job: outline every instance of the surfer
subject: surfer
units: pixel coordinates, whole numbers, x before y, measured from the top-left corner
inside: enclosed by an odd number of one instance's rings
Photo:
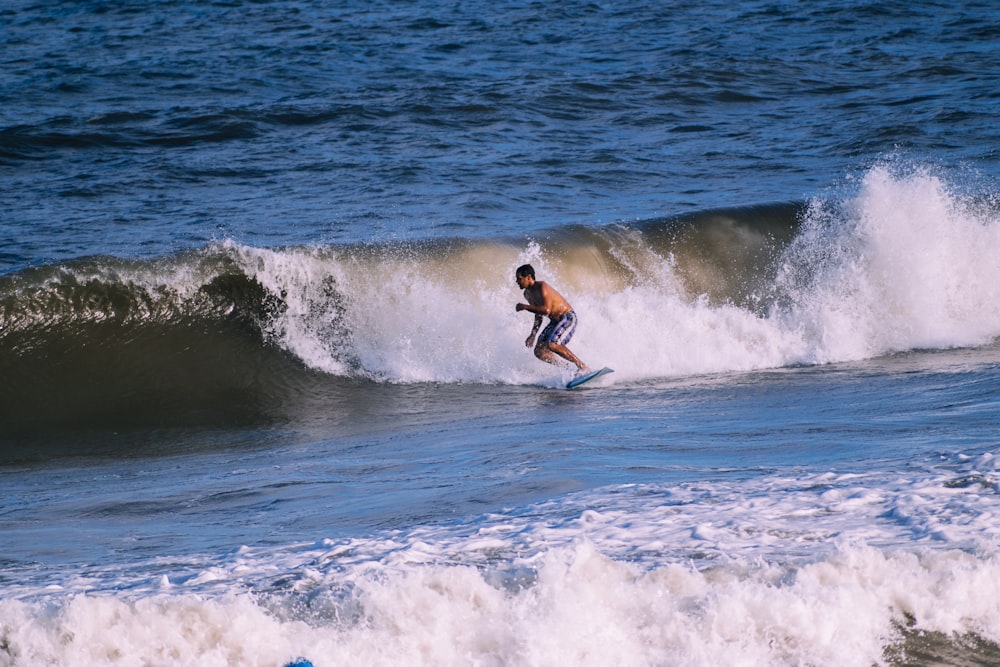
[[[525,264],[516,270],[515,279],[519,287],[524,290],[524,297],[528,303],[517,303],[516,312],[525,310],[535,314],[534,323],[530,333],[525,342],[526,347],[531,347],[534,343],[534,353],[537,358],[550,364],[558,364],[557,355],[571,362],[582,372],[588,372],[590,368],[566,347],[575,332],[577,317],[570,304],[552,287],[546,283],[535,279],[535,271],[531,265]],[[535,343],[535,336],[541,326],[543,315],[551,319]]]

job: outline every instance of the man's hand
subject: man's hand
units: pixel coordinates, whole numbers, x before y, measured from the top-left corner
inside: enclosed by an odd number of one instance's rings
[[[516,306],[516,312],[519,312],[525,309],[525,304],[523,303],[517,303]]]
[[[525,346],[529,348],[533,346],[534,340],[534,334],[530,335],[529,335],[525,341]]]

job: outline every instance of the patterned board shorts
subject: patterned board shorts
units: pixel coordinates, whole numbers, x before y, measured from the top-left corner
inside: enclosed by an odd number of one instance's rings
[[[558,321],[550,321],[541,334],[538,340],[540,343],[545,342],[553,342],[562,345],[568,344],[572,338],[576,328],[577,322],[577,318],[574,311],[571,310],[563,315]]]

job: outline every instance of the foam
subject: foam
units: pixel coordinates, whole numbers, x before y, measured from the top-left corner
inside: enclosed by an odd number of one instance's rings
[[[589,364],[615,367],[617,381],[865,359],[905,350],[986,345],[1000,334],[1000,270],[992,253],[1000,244],[996,213],[949,189],[945,179],[924,169],[881,166],[871,169],[849,194],[812,201],[798,234],[779,261],[776,280],[768,294],[757,295],[756,305],[722,301],[686,291],[671,252],[647,242],[640,232],[623,228],[569,232],[553,239],[511,243],[453,243],[434,246],[266,249],[227,245],[247,273],[287,302],[287,308],[272,327],[273,339],[314,368],[336,374],[354,374],[396,382],[546,382],[558,372],[539,364],[522,344],[531,319],[512,309],[521,296],[512,279],[514,267],[527,261],[573,303],[582,320],[572,347]]]
[[[248,548],[209,557],[89,569],[85,578],[62,577],[59,591],[17,573],[0,606],[0,664],[65,664],[280,665],[300,654],[317,664],[426,665],[470,664],[709,665],[879,664],[911,632],[1000,642],[1000,532],[994,519],[1000,506],[1000,459],[991,450],[913,461],[905,470],[764,475],[743,480],[726,478],[679,484],[630,484],[594,490],[464,521],[309,544]]]
[[[857,193],[843,201],[814,201],[802,233],[788,253],[783,285],[793,305],[777,314],[787,328],[799,327],[810,350],[807,361],[821,362],[860,359],[906,350],[985,345],[997,336],[1000,325],[1000,270],[991,252],[1000,242],[995,210],[984,210],[973,200],[953,192],[942,178],[921,167],[907,170],[882,165],[869,171],[862,179]]]
[[[460,382],[561,385],[570,374],[539,363],[523,344],[533,318],[513,308],[522,297],[512,278],[516,266],[528,262],[571,301],[581,320],[571,348],[589,365],[615,367],[614,382],[861,360],[909,350],[985,346],[1000,337],[1000,269],[993,254],[1000,241],[996,210],[979,193],[961,194],[944,177],[924,168],[895,164],[872,168],[846,192],[813,199],[797,224],[787,212],[761,223],[752,212],[702,216],[698,220],[608,226],[604,228],[566,227],[539,239],[258,248],[227,241],[197,251],[145,262],[94,258],[65,267],[49,267],[25,278],[33,289],[14,290],[5,335],[23,324],[26,346],[35,344],[40,324],[75,337],[81,322],[125,321],[160,326],[165,334],[184,332],[192,318],[208,323],[237,319],[268,345],[289,352],[311,369],[338,376],[364,377],[382,382]]]
[[[54,606],[9,600],[0,601],[3,636],[0,664],[71,664],[83,667],[114,664],[231,665],[275,666],[303,653],[315,664],[422,665],[498,664],[563,665],[654,664],[716,665],[879,664],[887,648],[899,641],[904,623],[928,632],[975,633],[988,640],[1000,640],[997,611],[1000,565],[995,558],[979,559],[959,551],[917,554],[847,546],[820,560],[796,566],[737,559],[703,572],[679,562],[649,571],[605,556],[589,542],[548,550],[536,563],[537,577],[530,585],[514,588],[498,587],[483,570],[468,566],[421,566],[353,579],[354,613],[297,620],[294,602],[282,610],[239,593],[214,600],[191,594],[152,596],[133,601],[98,595],[78,595]],[[316,598],[301,605],[321,607]]]

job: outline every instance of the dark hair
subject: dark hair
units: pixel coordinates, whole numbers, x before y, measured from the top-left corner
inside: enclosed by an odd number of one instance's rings
[[[533,268],[530,264],[526,264],[517,268],[515,275],[518,277],[522,277],[529,276],[534,279],[535,277],[535,272]]]

